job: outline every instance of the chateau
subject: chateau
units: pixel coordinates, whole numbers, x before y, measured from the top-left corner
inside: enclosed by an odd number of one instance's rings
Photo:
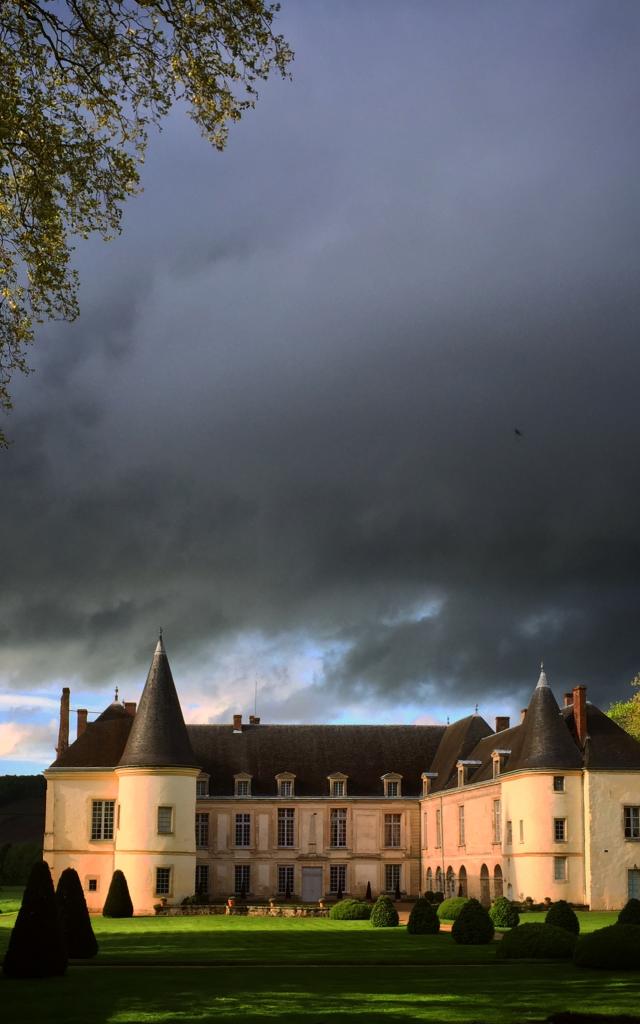
[[[361,726],[343,725],[266,725],[253,715],[246,724],[238,714],[229,725],[185,725],[162,637],[157,644],[139,706],[115,701],[90,725],[85,711],[78,711],[78,738],[69,745],[69,689],[63,691],[57,758],[48,770],[44,855],[56,879],[69,865],[79,872],[90,910],[101,911],[114,868],[124,871],[137,914],[151,913],[161,898],[174,905],[199,890],[219,900],[235,893],[257,898],[288,895],[311,901],[339,893],[364,896],[369,883],[373,894],[399,890],[410,897],[428,889],[473,895],[487,903],[500,893],[516,899],[565,899],[597,909],[621,907],[630,896],[640,897],[640,745],[586,699],[585,687],[575,687],[559,708],[543,670],[520,722],[512,727],[508,718],[497,718],[495,732],[477,713],[448,725]]]

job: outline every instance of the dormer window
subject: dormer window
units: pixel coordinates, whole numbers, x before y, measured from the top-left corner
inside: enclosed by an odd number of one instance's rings
[[[288,772],[283,772],[276,775],[276,779],[278,791],[278,796],[286,798],[292,798],[294,795],[294,789],[295,775]]]
[[[493,778],[496,779],[503,771],[507,760],[511,752],[510,750],[502,749],[497,749],[492,752],[492,770]]]
[[[210,776],[201,773],[196,782],[196,798],[200,799],[209,797]]]
[[[434,780],[437,778],[437,773],[429,772],[424,772],[421,774],[422,786],[422,794],[424,798],[429,795],[431,791]]]
[[[458,787],[462,787],[468,783],[469,776],[476,768],[481,766],[482,762],[479,760],[459,760],[456,765],[457,769],[457,783]]]
[[[344,798],[347,794],[347,784],[348,776],[339,772],[335,772],[328,775],[329,789],[329,793],[330,797],[340,799]]]
[[[247,797],[251,796],[251,784],[252,776],[247,773],[239,773],[234,776],[235,790],[235,797]]]
[[[389,772],[391,773],[386,773],[381,778],[384,788],[384,796],[387,798],[397,798],[401,796],[401,788],[402,776],[396,773]]]

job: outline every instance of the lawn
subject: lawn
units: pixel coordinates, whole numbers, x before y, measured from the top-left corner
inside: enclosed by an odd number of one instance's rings
[[[21,904],[24,887],[20,886],[13,887],[9,886],[2,886],[0,889],[0,914],[3,914],[17,911]]]

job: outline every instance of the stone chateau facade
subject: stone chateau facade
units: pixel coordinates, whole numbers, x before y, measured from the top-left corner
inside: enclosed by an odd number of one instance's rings
[[[44,855],[56,879],[69,865],[79,871],[90,910],[101,911],[113,871],[119,867],[126,874],[136,914],[150,913],[161,898],[174,905],[199,890],[218,900],[239,893],[253,899],[287,895],[310,902],[328,896],[399,890],[410,898],[427,889],[478,896],[485,904],[501,893],[515,899],[564,899],[598,909],[621,907],[630,895],[640,896],[640,745],[586,699],[585,687],[575,687],[559,708],[543,670],[519,724],[498,717],[495,732],[477,713],[446,726],[266,725],[252,715],[246,724],[238,714],[229,725],[185,725],[162,637],[156,647],[140,704],[114,702],[90,725],[85,711],[78,711],[78,738],[69,745],[69,690],[63,690],[57,758],[48,770]]]

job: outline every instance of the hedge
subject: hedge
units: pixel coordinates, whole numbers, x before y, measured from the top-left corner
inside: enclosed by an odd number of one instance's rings
[[[98,951],[98,945],[92,927],[84,895],[79,877],[76,870],[72,868],[67,868],[61,874],[56,891],[56,901],[59,909],[61,925],[67,945],[68,957],[85,959],[94,957]]]
[[[574,963],[580,967],[620,970],[640,970],[640,926],[631,924],[615,924],[578,937],[574,954]]]
[[[460,944],[487,944],[492,940],[495,932],[494,925],[487,911],[477,899],[469,899],[461,909],[453,924],[452,935],[455,941]]]
[[[440,927],[440,922],[434,905],[424,898],[420,898],[415,903],[410,913],[407,925],[407,932],[410,934],[438,934]]]
[[[125,876],[121,870],[116,869],[113,874],[106,900],[103,909],[103,916],[114,918],[125,918],[133,916],[133,907],[128,888]]]
[[[545,923],[556,927],[563,928],[574,935],[578,935],[580,930],[579,919],[573,910],[565,900],[560,900],[552,904],[545,917]]]
[[[41,860],[34,865],[30,873],[16,921],[10,936],[9,943],[3,965],[4,975],[15,978],[40,978],[65,974],[67,966],[67,952],[49,867],[47,863]]]
[[[576,937],[567,930],[552,925],[541,923],[530,923],[516,926],[504,934],[496,949],[496,955],[498,959],[571,959],[576,943]]]
[[[388,895],[380,895],[372,908],[370,920],[373,927],[394,927],[398,925],[399,921],[398,913],[394,906],[392,901]]]
[[[631,898],[619,913],[617,921],[618,924],[627,924],[640,925],[640,900],[633,898]]]
[[[467,897],[451,897],[440,903],[437,910],[438,917],[441,919],[455,921],[462,909],[469,901]]]
[[[371,904],[366,902],[353,899],[343,899],[332,906],[329,913],[329,918],[337,920],[369,920],[373,909]]]

